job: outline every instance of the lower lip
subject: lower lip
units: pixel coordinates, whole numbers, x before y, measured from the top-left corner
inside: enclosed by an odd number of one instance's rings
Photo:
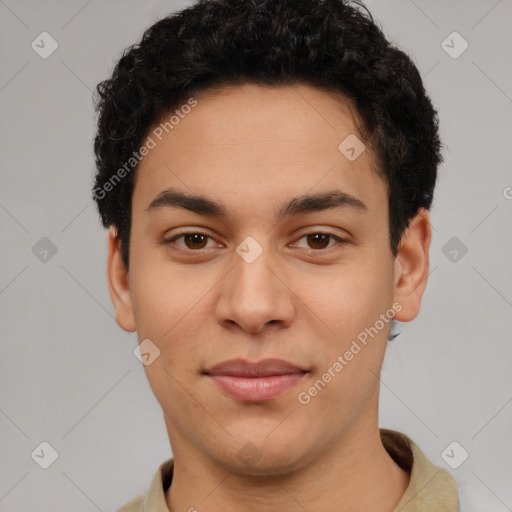
[[[295,385],[304,377],[305,373],[288,374],[260,377],[239,377],[224,375],[214,375],[210,376],[212,379],[223,391],[236,399],[245,401],[254,402],[269,400],[274,398]]]

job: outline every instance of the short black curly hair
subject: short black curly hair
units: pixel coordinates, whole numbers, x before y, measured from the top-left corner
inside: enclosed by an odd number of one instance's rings
[[[155,23],[145,32],[140,43],[125,50],[110,78],[97,85],[96,109],[98,113],[98,128],[94,143],[97,170],[93,192],[103,225],[116,227],[124,262],[128,269],[131,219],[131,201],[137,161],[134,157],[152,127],[182,103],[210,87],[226,84],[253,83],[275,86],[306,83],[341,94],[356,106],[364,143],[371,148],[379,173],[385,180],[388,191],[390,247],[395,256],[401,237],[411,219],[421,207],[430,209],[439,165],[443,160],[438,132],[438,115],[425,91],[419,72],[408,56],[388,41],[363,3],[357,0],[200,0],[194,4]]]

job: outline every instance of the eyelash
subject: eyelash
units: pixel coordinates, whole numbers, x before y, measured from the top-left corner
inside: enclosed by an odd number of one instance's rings
[[[201,253],[206,251],[208,249],[198,249],[196,250],[182,247],[176,244],[175,241],[188,235],[200,235],[204,236],[213,240],[213,237],[212,237],[206,233],[199,231],[191,231],[189,232],[183,232],[172,237],[172,238],[163,240],[163,243],[167,245],[174,245],[178,247],[178,251],[193,253]],[[337,244],[323,249],[307,249],[308,251],[313,252],[321,252],[326,251],[339,244],[347,243],[347,240],[340,237],[329,232],[319,231],[312,231],[314,232],[306,233],[301,236],[298,240],[305,238],[310,235],[323,235],[335,240]]]

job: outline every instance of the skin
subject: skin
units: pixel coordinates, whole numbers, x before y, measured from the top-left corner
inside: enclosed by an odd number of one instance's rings
[[[375,172],[369,147],[352,163],[337,148],[349,134],[359,134],[352,105],[330,93],[307,84],[274,87],[246,84],[200,93],[197,106],[149,152],[138,168],[132,202],[132,223],[129,272],[123,265],[115,228],[109,230],[108,282],[118,324],[126,331],[137,331],[140,342],[148,337],[162,352],[144,371],[161,406],[175,461],[173,481],[165,497],[170,511],[248,511],[303,510],[311,511],[392,511],[407,488],[410,476],[396,465],[381,445],[378,427],[379,377],[390,329],[390,322],[305,406],[296,397],[314,384],[361,333],[397,302],[402,308],[394,317],[404,323],[417,316],[428,275],[428,253],[431,235],[429,213],[422,208],[411,221],[395,258],[389,246],[387,191],[384,180]],[[267,402],[245,403],[226,395],[202,372],[217,363],[239,357],[253,362],[269,357],[281,358],[309,371],[298,385]],[[366,205],[366,210],[346,206],[277,219],[275,211],[292,198],[334,189],[353,195]],[[179,207],[162,207],[148,211],[148,205],[163,191],[171,187],[184,193],[199,194],[223,204],[229,214],[223,218],[198,214]],[[264,252],[250,265],[235,250],[248,235],[256,239]],[[206,233],[211,238],[201,243],[181,237],[172,244],[162,242],[185,231]],[[249,465],[236,455],[249,441],[260,459]],[[346,241],[329,238],[319,242],[304,235],[327,232]]]

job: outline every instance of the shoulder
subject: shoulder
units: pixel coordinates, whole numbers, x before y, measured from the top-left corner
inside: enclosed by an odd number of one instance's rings
[[[117,512],[143,512],[144,508],[143,509],[144,503],[144,496],[142,495],[135,498],[129,502],[125,504],[122,508],[118,509]]]
[[[165,493],[171,483],[173,474],[174,460],[171,458],[160,464],[153,477],[150,485],[145,494],[135,498],[116,511],[117,512],[142,512],[146,511],[157,512],[168,512],[168,508],[166,504]]]

